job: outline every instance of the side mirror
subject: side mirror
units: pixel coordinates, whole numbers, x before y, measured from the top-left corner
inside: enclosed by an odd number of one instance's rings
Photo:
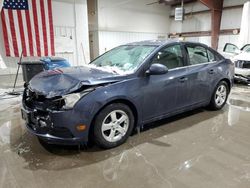
[[[159,75],[166,74],[168,72],[168,68],[165,66],[161,64],[159,64],[155,63],[157,64],[152,64],[148,70],[146,72],[147,75]]]

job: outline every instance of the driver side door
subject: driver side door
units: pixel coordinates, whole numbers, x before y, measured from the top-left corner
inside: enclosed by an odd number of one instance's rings
[[[175,112],[179,110],[185,106],[187,102],[186,98],[187,80],[186,73],[187,75],[187,70],[183,53],[183,47],[178,43],[173,45],[162,48],[152,59],[151,64],[155,63],[165,65],[168,69],[168,73],[160,75],[150,75],[145,78],[145,84],[143,90],[144,94],[143,105],[143,117],[144,121],[149,121],[153,119],[161,118],[161,117]]]
[[[226,43],[223,49],[223,55],[227,58],[231,58],[236,55],[240,53],[240,49],[235,45],[230,43]]]

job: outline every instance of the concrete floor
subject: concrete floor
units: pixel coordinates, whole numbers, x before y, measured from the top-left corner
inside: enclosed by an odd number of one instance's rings
[[[76,147],[53,147],[48,151],[42,147],[35,137],[28,133],[20,116],[20,98],[0,100],[0,188],[17,187],[29,188],[40,187],[56,187],[65,188],[70,187],[97,188],[112,187],[127,188],[149,188],[153,187],[172,188],[231,188],[250,188],[250,87],[242,86],[234,87],[227,105],[220,111],[215,112],[200,109],[171,118],[149,125],[149,129],[130,137],[126,144],[114,149],[104,151],[94,147],[80,150]]]
[[[0,75],[0,88],[3,89],[13,88],[16,76],[16,75],[12,74],[9,74],[5,75]],[[17,75],[16,87],[17,88],[23,87],[24,83],[23,79],[23,75],[19,73],[18,77]]]

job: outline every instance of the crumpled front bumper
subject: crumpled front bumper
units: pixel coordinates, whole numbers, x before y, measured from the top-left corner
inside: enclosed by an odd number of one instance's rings
[[[77,116],[79,116],[74,110],[60,111],[54,111],[40,112],[35,109],[31,109],[24,105],[21,110],[23,120],[25,120],[28,131],[37,136],[48,143],[55,144],[71,145],[80,144],[84,143],[88,141],[88,131],[79,132],[76,128],[77,125],[84,124],[83,120]]]
[[[234,75],[235,80],[241,82],[250,83],[250,69],[245,68],[241,68],[235,67],[235,77]]]

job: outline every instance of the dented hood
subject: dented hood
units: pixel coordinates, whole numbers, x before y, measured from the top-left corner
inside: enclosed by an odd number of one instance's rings
[[[29,83],[29,88],[33,91],[40,95],[44,95],[48,98],[53,98],[53,97],[65,95],[80,89],[86,87],[104,84],[107,83],[112,83],[121,80],[124,76],[111,72],[94,68],[86,67],[74,67],[52,70],[42,72],[37,75],[33,77]]]

